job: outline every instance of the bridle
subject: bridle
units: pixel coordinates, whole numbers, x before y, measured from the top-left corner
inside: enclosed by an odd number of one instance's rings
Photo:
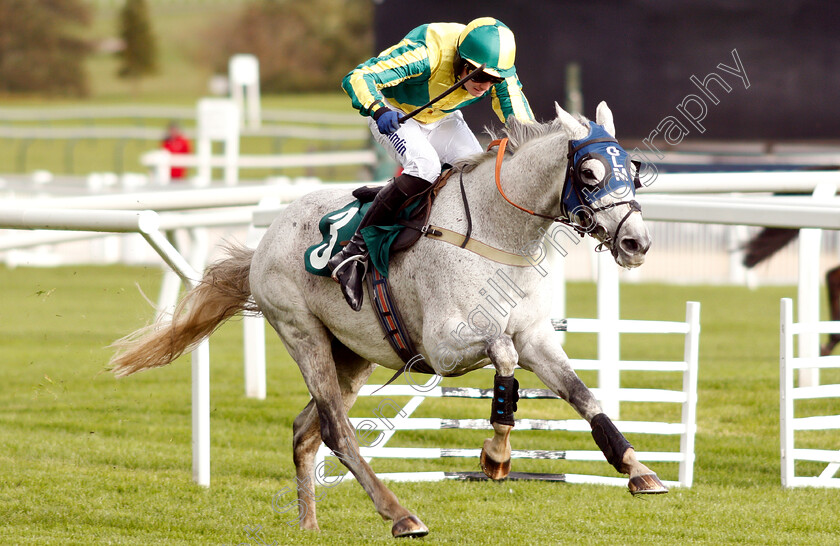
[[[510,199],[501,187],[501,169],[508,139],[506,137],[492,141],[488,146],[488,150],[498,145],[495,167],[495,176],[496,186],[500,194],[509,204],[531,215],[551,220],[569,226],[582,237],[600,225],[594,222],[584,225],[577,220],[578,213],[581,209],[590,215],[625,204],[629,205],[629,210],[620,221],[612,235],[607,232],[604,240],[596,246],[596,251],[610,250],[613,256],[617,255],[618,245],[612,244],[617,241],[621,228],[633,212],[641,212],[641,205],[634,199],[618,201],[601,206],[594,206],[604,195],[592,199],[587,193],[590,187],[581,180],[580,167],[585,160],[595,158],[588,154],[583,155],[575,163],[574,158],[577,153],[585,148],[595,144],[608,142],[618,144],[614,138],[600,137],[578,141],[569,140],[569,150],[567,156],[568,168],[562,191],[561,208],[562,214],[558,216],[542,214],[521,206]],[[635,196],[635,189],[641,186],[638,176],[639,166],[635,160],[636,172],[632,185],[627,184],[632,195]],[[570,207],[567,202],[573,194],[580,205]],[[600,192],[606,191],[603,181],[598,187]],[[612,170],[610,166],[606,164],[608,176]]]

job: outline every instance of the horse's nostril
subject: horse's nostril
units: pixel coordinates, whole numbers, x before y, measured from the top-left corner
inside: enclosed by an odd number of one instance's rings
[[[627,237],[621,239],[620,244],[621,249],[628,254],[638,254],[645,255],[649,249],[651,244],[650,239],[646,237],[640,240],[635,238]]]
[[[640,249],[640,245],[635,239],[631,238],[625,238],[621,240],[621,245],[624,250],[628,253],[632,254],[637,253]]]

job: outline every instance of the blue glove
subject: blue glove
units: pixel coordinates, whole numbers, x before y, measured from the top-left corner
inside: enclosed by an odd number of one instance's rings
[[[378,129],[381,134],[388,135],[392,134],[399,130],[400,126],[399,120],[399,116],[396,111],[384,108],[377,113],[378,115],[374,118],[377,124]]]

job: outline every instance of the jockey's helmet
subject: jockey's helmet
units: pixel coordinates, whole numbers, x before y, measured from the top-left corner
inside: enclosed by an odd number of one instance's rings
[[[472,64],[476,67],[485,64],[484,72],[494,77],[505,78],[513,73],[516,47],[513,33],[505,24],[491,17],[483,17],[474,20],[467,25],[460,34],[457,44],[457,57]]]

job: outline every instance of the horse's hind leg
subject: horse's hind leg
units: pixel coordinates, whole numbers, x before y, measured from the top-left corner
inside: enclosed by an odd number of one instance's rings
[[[295,317],[294,324],[273,321],[266,315],[283,339],[291,355],[298,365],[314,402],[320,426],[321,437],[327,446],[353,474],[372,500],[379,514],[385,519],[393,521],[392,532],[393,536],[425,536],[429,530],[418,518],[402,507],[394,494],[383,484],[360,454],[357,440],[342,399],[342,391],[332,354],[330,336],[321,323],[313,317]]]
[[[315,491],[316,479],[314,465],[315,456],[321,443],[320,424],[314,400],[310,401],[294,421],[293,453],[296,469],[298,493],[299,522],[302,529],[318,530],[316,511],[316,502],[319,498]],[[332,351],[345,410],[349,412],[356,399],[357,392],[366,382],[375,367],[373,364],[359,357],[353,353],[337,340],[333,340]]]
[[[509,337],[497,337],[488,342],[487,353],[496,369],[492,407],[490,420],[494,430],[494,436],[484,441],[480,456],[480,463],[483,473],[493,480],[505,479],[509,474],[511,466],[511,448],[509,437],[514,425],[514,414],[518,397],[518,384],[513,375],[518,360],[518,356]]]
[[[830,270],[826,275],[826,280],[830,312],[830,320],[835,321],[840,321],[840,265]],[[820,352],[821,356],[829,356],[839,342],[840,344],[840,334],[836,333],[831,333],[826,342],[821,348]]]

